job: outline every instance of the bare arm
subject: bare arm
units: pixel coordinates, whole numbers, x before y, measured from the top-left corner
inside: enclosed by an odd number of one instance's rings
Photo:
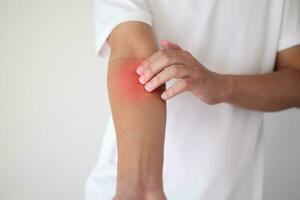
[[[108,41],[111,47],[111,54],[109,62],[108,79],[108,87],[110,103],[117,137],[118,155],[118,170],[116,195],[115,199],[146,199],[155,196],[155,199],[163,199],[162,177],[163,155],[164,137],[166,118],[166,107],[165,102],[160,99],[161,90],[164,88],[164,84],[153,93],[147,93],[138,81],[138,76],[135,71],[137,67],[145,58],[149,56],[157,50],[157,46],[151,28],[146,24],[139,22],[126,22],[117,26],[111,34]]]
[[[242,107],[255,110],[266,111],[276,111],[293,107],[300,107],[300,46],[296,46],[278,53],[275,68],[275,72],[258,75],[234,75],[226,77],[232,82],[232,87],[226,100],[226,102]]]
[[[138,69],[140,76],[143,76],[145,80],[141,82],[145,85],[145,90],[150,92],[162,84],[171,79],[175,78],[180,80],[178,83],[170,87],[163,93],[162,98],[166,100],[170,99],[184,91],[188,91],[192,93],[201,100],[209,104],[215,104],[225,102],[248,109],[263,111],[276,111],[293,107],[300,107],[300,46],[293,47],[285,50],[278,53],[276,62],[275,71],[270,73],[255,75],[225,75],[212,72],[206,68],[187,51],[183,50],[179,46],[166,41],[162,41],[163,50],[158,51],[152,56],[159,55],[155,61],[150,63],[146,60],[142,66]]]

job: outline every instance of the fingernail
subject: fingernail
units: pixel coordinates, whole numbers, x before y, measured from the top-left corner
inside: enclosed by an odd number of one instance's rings
[[[162,93],[161,98],[165,100],[167,99],[167,95],[164,93]]]
[[[150,82],[145,85],[145,89],[149,92],[150,92],[152,88],[152,84]]]
[[[142,84],[144,84],[145,79],[143,75],[142,74],[139,78],[139,82]]]
[[[140,75],[141,75],[143,69],[142,66],[140,66],[136,69],[136,73]]]

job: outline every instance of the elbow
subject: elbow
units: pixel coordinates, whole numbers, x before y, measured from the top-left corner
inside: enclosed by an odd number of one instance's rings
[[[162,101],[160,97],[161,93],[162,93],[165,86],[163,86],[152,92],[147,92],[142,84],[140,84],[138,80],[139,76],[136,72],[136,68],[142,63],[143,59],[139,58],[120,58],[118,59],[110,60],[109,65],[108,75],[107,82],[109,97],[112,98],[121,98],[127,101],[134,103],[142,102],[146,101],[150,99],[158,99]]]

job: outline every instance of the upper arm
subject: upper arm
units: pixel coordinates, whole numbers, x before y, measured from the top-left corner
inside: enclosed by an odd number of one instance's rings
[[[151,55],[157,50],[157,46],[155,38],[151,28],[152,24],[152,17],[150,5],[149,5],[147,0],[94,0],[94,15],[96,43],[96,51],[99,56],[106,56],[110,54],[108,68],[108,86],[109,92],[118,92],[128,96],[132,94],[143,96],[148,96],[142,86],[138,84],[137,75],[134,68],[146,58]]]
[[[120,30],[124,30],[124,34],[123,36],[125,41],[129,35],[130,37],[129,33],[134,33],[139,30],[128,30],[128,28],[132,27],[131,22],[142,22],[151,26],[152,24],[152,17],[151,8],[147,0],[94,0],[93,14],[95,35],[96,51],[99,56],[105,56],[109,55],[109,46],[107,40],[108,36],[119,32]]]
[[[300,45],[299,45],[281,51],[277,53],[276,63],[275,68],[276,72],[278,70],[290,68],[296,69],[300,70]]]
[[[142,59],[146,58],[152,54],[157,50],[157,46],[155,38],[151,28],[148,24],[142,22],[134,21],[129,21],[120,24],[114,28],[108,39],[108,42],[111,48],[110,62],[116,60],[114,59],[125,58],[133,57]]]
[[[296,69],[300,69],[300,9],[299,11],[300,5],[300,0],[285,0],[283,6],[283,10],[281,22],[280,32],[277,52],[278,50],[275,66],[275,70],[279,70],[289,68]]]

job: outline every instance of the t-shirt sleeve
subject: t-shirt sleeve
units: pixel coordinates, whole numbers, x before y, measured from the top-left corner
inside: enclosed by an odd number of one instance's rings
[[[283,15],[281,27],[280,38],[279,37],[278,51],[280,51],[293,46],[298,45],[300,44],[300,0],[285,0]]]
[[[139,21],[152,25],[152,16],[150,10],[149,4],[148,4],[147,0],[94,0],[94,8],[93,12],[94,22],[95,37],[96,43],[96,52],[98,55],[103,57],[109,55],[110,48],[107,42],[107,39],[113,29],[119,24],[126,21]]]

